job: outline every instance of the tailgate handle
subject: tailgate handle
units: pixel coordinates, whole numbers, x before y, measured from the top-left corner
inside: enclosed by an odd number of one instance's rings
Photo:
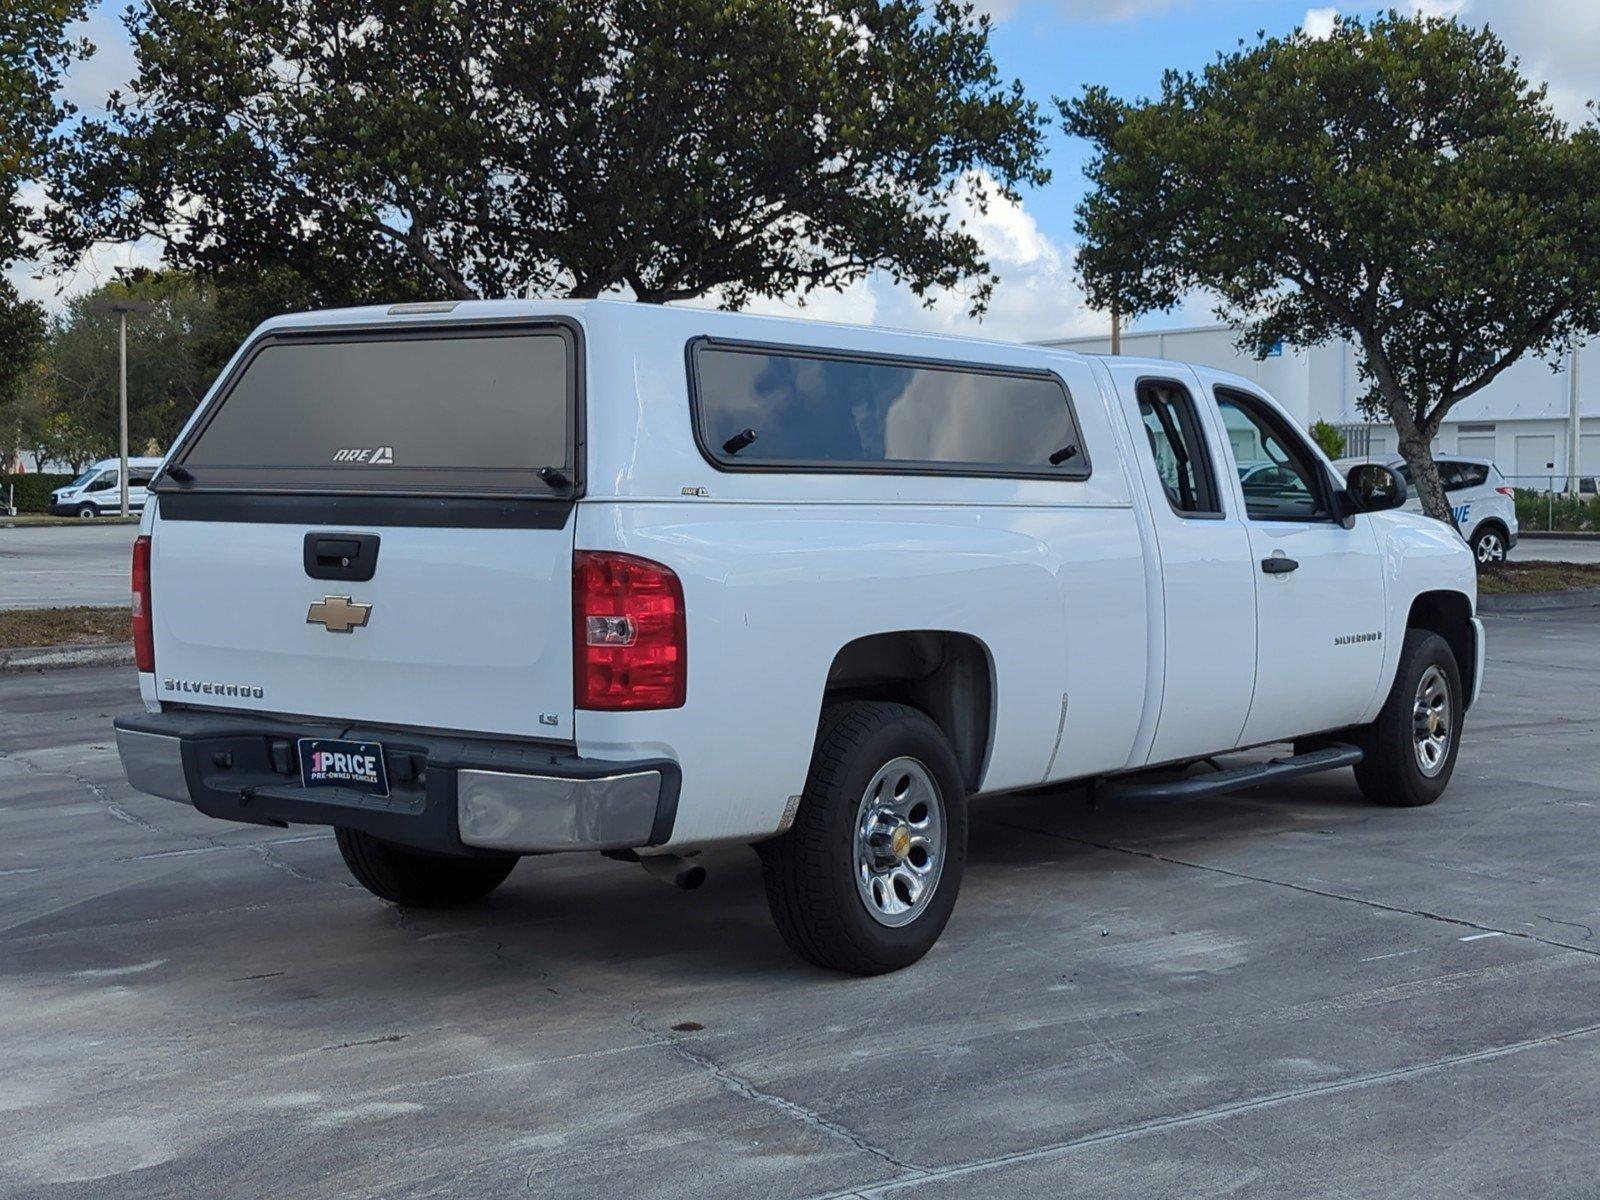
[[[367,581],[373,578],[379,547],[378,535],[354,533],[312,533],[305,535],[303,554],[305,571],[310,578],[330,580]]]

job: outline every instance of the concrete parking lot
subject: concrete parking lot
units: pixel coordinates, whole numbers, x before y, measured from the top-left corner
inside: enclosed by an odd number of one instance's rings
[[[1494,616],[1488,691],[1472,716],[1453,788],[1434,808],[1398,811],[1364,805],[1345,772],[1191,806],[1088,807],[1074,791],[992,799],[976,808],[967,884],[944,940],[919,967],[872,981],[828,976],[791,958],[766,919],[754,857],[740,848],[709,854],[710,880],[698,894],[673,893],[632,866],[590,858],[528,860],[485,906],[446,914],[395,911],[351,885],[325,832],[225,826],[125,787],[109,735],[109,715],[136,702],[127,671],[83,670],[0,680],[0,1194],[60,1197],[772,1196],[1453,1197],[1593,1197],[1600,1121],[1600,850],[1600,609]]]
[[[130,549],[137,532],[137,525],[105,522],[84,522],[79,525],[0,529],[0,609],[12,609],[77,605],[107,606],[128,604]]]

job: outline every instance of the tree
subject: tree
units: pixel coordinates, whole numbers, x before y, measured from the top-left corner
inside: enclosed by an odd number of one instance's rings
[[[950,212],[955,198],[1014,197],[1017,183],[1043,183],[1041,117],[1016,83],[1002,82],[988,50],[989,20],[955,0],[431,0],[175,0],[129,14],[139,70],[128,94],[83,128],[72,162],[55,177],[54,241],[67,257],[99,238],[159,237],[172,264],[201,271],[291,265],[333,292],[384,285],[459,298],[536,293],[591,297],[621,289],[654,303],[714,294],[730,307],[752,298],[840,287],[878,268],[922,295],[964,285],[979,310],[995,282],[976,240]]]
[[[57,455],[70,461],[114,454],[119,439],[117,317],[88,311],[89,300],[102,296],[155,301],[155,311],[130,318],[128,344],[130,446],[139,454],[150,443],[164,451],[205,394],[222,363],[217,358],[219,305],[216,287],[176,272],[134,272],[128,277],[69,301],[53,325],[43,363],[47,397],[43,406]]]
[[[45,342],[45,324],[43,314],[37,305],[0,294],[0,474],[12,470],[17,450],[34,446],[41,417],[35,397],[25,384],[27,374]]]
[[[1280,339],[1307,347],[1349,337],[1359,350],[1365,410],[1392,420],[1427,513],[1446,521],[1450,511],[1428,447],[1448,412],[1525,355],[1550,357],[1572,337],[1600,327],[1600,132],[1591,124],[1572,132],[1553,116],[1542,87],[1531,87],[1496,35],[1451,21],[1405,18],[1391,11],[1366,23],[1342,18],[1325,40],[1297,32],[1221,55],[1198,75],[1168,72],[1156,100],[1127,104],[1095,86],[1061,105],[1066,127],[1093,142],[1092,194],[1079,207],[1080,267],[1091,302],[1132,313],[1167,308],[1196,288],[1220,296],[1219,314],[1243,326],[1243,343],[1260,351]]]
[[[0,7],[0,272],[29,256],[38,218],[25,199],[24,188],[44,174],[50,157],[60,146],[59,124],[72,115],[72,106],[57,102],[56,91],[63,72],[75,56],[85,56],[92,51],[86,43],[65,36],[68,23],[85,15],[82,0],[9,0]],[[0,275],[0,457],[11,453],[20,443],[23,404],[18,390],[42,342],[42,313],[37,306],[20,298],[9,281]]]

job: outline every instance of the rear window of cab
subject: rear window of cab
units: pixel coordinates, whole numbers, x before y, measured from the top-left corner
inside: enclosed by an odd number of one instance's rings
[[[690,346],[691,389],[697,438],[705,455],[721,469],[973,474],[1084,479],[1091,469],[1066,384],[1051,372],[738,343],[703,338]]]
[[[575,478],[576,335],[563,324],[532,327],[271,335],[252,350],[175,458],[194,478],[188,488],[284,492],[544,496]]]

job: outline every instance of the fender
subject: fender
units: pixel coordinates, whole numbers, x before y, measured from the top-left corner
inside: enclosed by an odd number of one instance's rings
[[[1475,559],[1457,529],[1423,515],[1397,510],[1367,515],[1378,538],[1384,564],[1386,643],[1379,683],[1361,720],[1374,720],[1392,686],[1410,614],[1418,597],[1426,593],[1451,592],[1462,594],[1474,619],[1473,628],[1477,644],[1468,660],[1461,663],[1462,676],[1474,676],[1466,701],[1472,700],[1481,684],[1482,626],[1476,621],[1477,579]]]

